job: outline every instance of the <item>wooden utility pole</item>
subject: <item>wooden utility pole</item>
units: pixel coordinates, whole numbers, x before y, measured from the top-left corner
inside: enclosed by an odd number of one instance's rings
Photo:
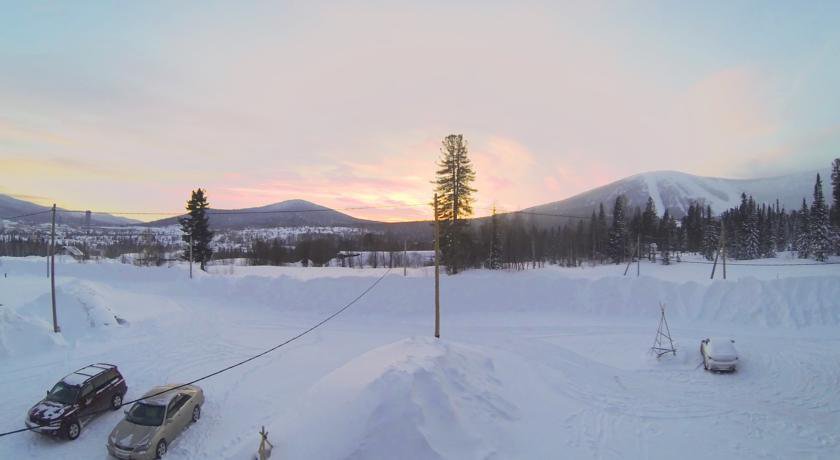
[[[727,277],[726,272],[726,249],[725,228],[723,225],[723,220],[721,220],[721,229],[722,227],[721,236],[722,234],[721,243],[722,258],[723,268],[723,278],[725,281]]]
[[[640,261],[641,257],[640,246],[640,235],[637,235],[637,277],[641,276],[640,275]]]
[[[440,270],[439,262],[440,248],[440,233],[438,211],[438,197],[436,193],[434,196],[435,232],[435,337],[440,338]]]
[[[403,258],[404,266],[404,277],[408,276],[407,275],[407,261],[408,263],[407,256],[407,240],[404,240],[404,254]]]
[[[60,333],[60,328],[57,322],[55,285],[55,232],[56,210],[56,205],[52,205],[51,225],[50,264],[51,294],[52,312],[54,333]]]
[[[190,246],[189,250],[190,258],[189,271],[190,279],[194,278],[193,277],[193,236],[192,231],[191,229],[190,238]]]
[[[640,261],[640,235],[637,235],[637,242],[635,250],[630,252],[636,254],[637,261],[637,278],[640,274],[640,265],[639,267]],[[626,276],[633,261],[633,257],[632,254],[625,269],[624,276]]]
[[[714,279],[715,272],[718,260],[720,253],[720,248],[719,250],[715,252],[715,257],[712,270],[710,277],[710,279]]]

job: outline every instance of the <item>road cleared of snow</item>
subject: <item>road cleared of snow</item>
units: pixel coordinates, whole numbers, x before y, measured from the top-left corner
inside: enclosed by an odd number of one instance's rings
[[[386,277],[381,285],[335,321],[277,352],[201,383],[207,398],[202,419],[175,442],[166,458],[249,458],[258,444],[257,430],[265,424],[279,458],[321,459],[344,458],[709,458],[837,458],[840,454],[840,395],[835,391],[840,381],[840,274],[833,265],[807,276],[745,272],[726,282],[698,280],[696,266],[646,265],[642,279],[620,277],[623,267],[539,270],[513,273],[473,272],[443,279],[443,340],[431,340],[433,284],[422,269]],[[140,268],[116,264],[68,264],[59,266],[59,317],[69,328],[58,338],[50,333],[47,284],[41,259],[2,259],[9,278],[0,279],[0,346],[0,430],[21,427],[25,413],[59,377],[94,361],[117,363],[129,383],[129,399],[158,384],[187,381],[255,354],[300,332],[355,297],[381,274],[380,270],[336,269],[284,269],[277,270],[236,267],[236,276],[201,274],[190,283],[183,268]],[[105,438],[123,414],[113,411],[91,422],[74,443],[26,433],[0,438],[0,458],[105,458]],[[710,374],[700,367],[699,340],[710,335],[733,336],[742,359],[735,374]],[[657,326],[659,302],[665,302],[679,353],[657,360],[646,354]]]

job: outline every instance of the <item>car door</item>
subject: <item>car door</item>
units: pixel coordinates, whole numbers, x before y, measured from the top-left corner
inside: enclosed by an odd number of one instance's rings
[[[88,418],[98,409],[96,409],[94,389],[93,383],[90,381],[83,385],[79,398],[79,418],[84,419]]]
[[[175,437],[183,430],[186,425],[183,420],[184,410],[184,404],[186,401],[185,395],[179,394],[170,401],[167,410],[167,430],[171,438]]]
[[[96,411],[106,411],[110,406],[110,401],[111,393],[108,388],[111,375],[107,371],[93,378],[94,392],[94,405]]]

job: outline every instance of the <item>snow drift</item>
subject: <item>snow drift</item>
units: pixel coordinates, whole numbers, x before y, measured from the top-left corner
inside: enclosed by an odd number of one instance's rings
[[[310,390],[304,403],[293,417],[282,417],[292,422],[278,427],[281,439],[296,439],[296,445],[283,455],[292,458],[308,458],[391,459],[399,451],[404,459],[477,459],[498,458],[498,447],[505,444],[505,424],[517,418],[517,408],[498,394],[499,382],[494,376],[494,362],[480,351],[464,345],[424,338],[410,338],[374,349],[350,361],[318,381]],[[310,434],[319,432],[329,434],[332,442],[326,443]]]
[[[124,321],[115,314],[103,297],[91,284],[75,280],[56,287],[56,297],[61,307],[57,314],[61,330],[60,334],[54,334],[52,323],[52,303],[51,294],[44,294],[16,309],[0,307],[0,356],[6,356],[25,353],[51,346],[62,346],[69,345],[82,338],[93,336],[99,331],[117,326]]]

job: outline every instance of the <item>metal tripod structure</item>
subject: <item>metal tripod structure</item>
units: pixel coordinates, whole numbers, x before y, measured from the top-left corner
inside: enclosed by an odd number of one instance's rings
[[[665,314],[665,308],[664,304],[660,303],[660,307],[661,313],[657,333],[650,351],[655,354],[659,358],[663,355],[669,353],[676,354],[676,349],[673,342]],[[666,344],[664,339],[668,339]]]

